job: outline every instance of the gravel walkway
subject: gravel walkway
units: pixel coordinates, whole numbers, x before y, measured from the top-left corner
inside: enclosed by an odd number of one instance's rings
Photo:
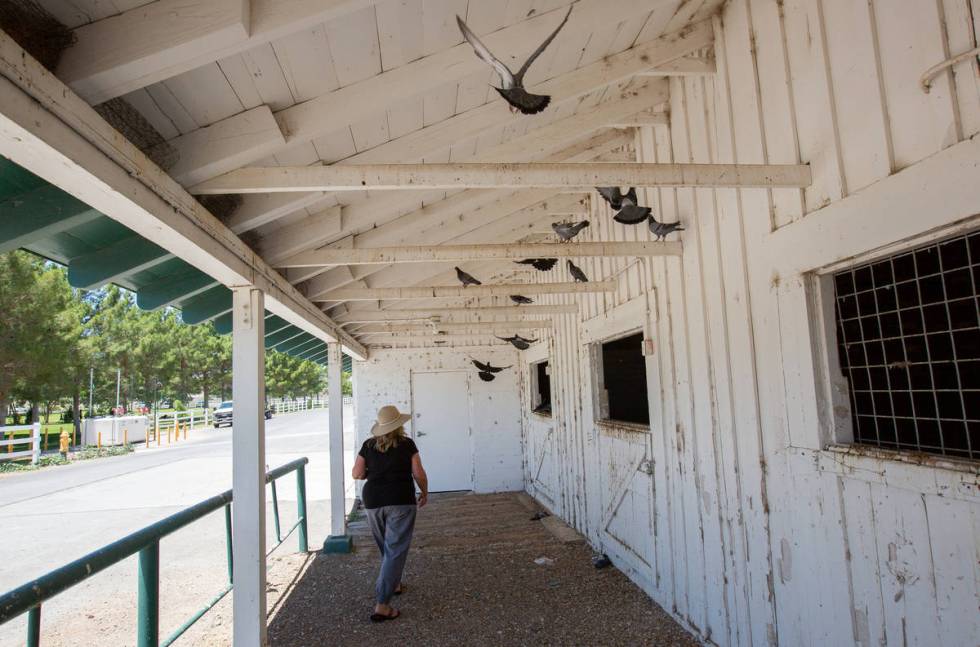
[[[697,641],[614,567],[596,571],[590,563],[591,551],[584,542],[563,543],[554,538],[511,493],[490,495],[443,495],[431,497],[430,504],[420,512],[405,576],[406,593],[394,601],[403,614],[396,620],[374,625],[369,621],[378,556],[363,518],[350,526],[358,549],[351,555],[316,555],[278,603],[268,631],[272,647],[324,645],[365,645],[388,644],[454,645],[695,645]],[[550,566],[533,563],[539,556],[555,560]]]

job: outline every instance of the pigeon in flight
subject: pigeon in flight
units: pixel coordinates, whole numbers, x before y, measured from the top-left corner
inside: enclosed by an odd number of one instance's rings
[[[564,18],[558,26],[532,54],[515,74],[503,62],[499,61],[468,27],[462,19],[457,15],[457,23],[463,36],[473,48],[477,56],[492,67],[500,78],[501,87],[495,87],[498,93],[510,104],[512,112],[520,112],[527,115],[536,114],[542,111],[549,105],[551,97],[546,95],[537,95],[529,93],[523,87],[524,76],[533,62],[542,54],[566,23],[572,10],[570,7]]]
[[[659,222],[651,215],[647,216],[649,231],[654,234],[657,240],[665,240],[666,236],[675,231],[683,231],[685,230],[679,222],[665,223]]]
[[[517,304],[524,305],[533,303],[533,299],[522,295],[511,295],[510,298],[513,302]]]
[[[532,259],[528,259],[516,261],[514,263],[529,265],[542,272],[550,271],[555,265],[558,259],[554,258],[536,258]]]
[[[527,350],[531,344],[539,340],[535,339],[528,339],[524,338],[519,335],[515,335],[512,337],[496,337],[497,339],[511,343],[515,347],[520,350]]]
[[[478,280],[474,277],[466,272],[462,270],[458,267],[454,267],[457,277],[464,287],[471,285],[482,285],[482,282]]]
[[[567,266],[570,273],[576,282],[588,282],[588,279],[584,272],[578,267],[569,259],[567,262]]]
[[[613,219],[622,224],[634,225],[642,223],[651,213],[651,208],[638,206],[636,190],[632,186],[624,195],[618,187],[597,187],[596,189],[616,212]]]
[[[497,373],[509,368],[512,366],[499,367],[495,367],[488,363],[483,363],[473,359],[470,360],[481,372]]]
[[[576,236],[585,228],[590,224],[588,220],[584,220],[578,223],[562,222],[552,224],[552,228],[563,242],[567,242]]]

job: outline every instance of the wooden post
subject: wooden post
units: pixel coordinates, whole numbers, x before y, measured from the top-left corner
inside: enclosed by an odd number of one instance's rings
[[[328,401],[330,478],[330,505],[331,533],[324,543],[324,552],[349,552],[352,548],[352,541],[346,530],[345,477],[343,431],[342,358],[341,346],[337,343],[328,343]]]
[[[232,507],[234,535],[233,550],[233,578],[235,589],[233,600],[233,644],[237,647],[263,647],[266,643],[266,569],[264,404],[265,400],[264,296],[260,290],[250,287],[233,287],[233,373],[232,396],[235,403],[233,445],[233,491],[235,503]]]
[[[41,425],[39,422],[35,422],[32,427],[32,464],[36,465],[39,460],[41,451],[40,444]]]

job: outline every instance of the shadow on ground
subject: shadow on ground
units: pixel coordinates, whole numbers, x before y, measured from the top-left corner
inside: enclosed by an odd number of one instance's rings
[[[393,621],[373,625],[369,620],[378,555],[363,519],[352,524],[357,550],[349,555],[317,555],[277,604],[268,631],[272,647],[320,645],[422,644],[427,645],[698,645],[697,641],[615,568],[596,570],[590,563],[591,551],[585,543],[561,543],[536,521],[513,493],[488,495],[447,494],[432,497],[430,504],[420,512],[405,575],[406,593],[394,599],[403,616]],[[555,560],[551,565],[534,564],[539,556]]]

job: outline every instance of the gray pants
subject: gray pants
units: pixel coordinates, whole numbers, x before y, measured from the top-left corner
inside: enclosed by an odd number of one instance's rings
[[[417,509],[415,505],[395,505],[366,510],[367,518],[374,538],[381,553],[382,559],[380,571],[376,584],[376,601],[380,604],[388,604],[401,580],[402,575],[413,533]]]

